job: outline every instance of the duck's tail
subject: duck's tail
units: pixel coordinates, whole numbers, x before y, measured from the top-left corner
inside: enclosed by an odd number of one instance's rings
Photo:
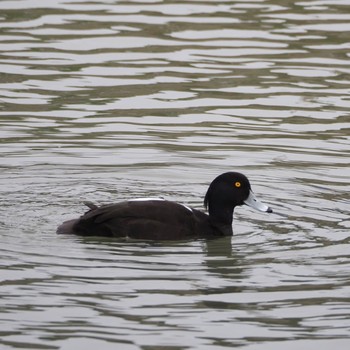
[[[75,224],[79,219],[73,219],[63,222],[57,229],[57,234],[75,234],[74,226]],[[98,206],[93,203],[89,201],[85,201],[84,203],[89,209],[89,211],[87,212],[94,210],[98,208]]]
[[[63,222],[59,227],[58,226],[56,233],[59,234],[74,234],[74,224],[79,220],[77,219],[74,219]]]

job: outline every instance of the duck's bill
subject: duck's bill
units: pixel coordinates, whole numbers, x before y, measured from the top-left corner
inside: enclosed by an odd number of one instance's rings
[[[250,190],[248,198],[244,201],[245,204],[259,211],[271,213],[272,211],[272,209],[270,207],[263,203],[258,200],[253,192]]]

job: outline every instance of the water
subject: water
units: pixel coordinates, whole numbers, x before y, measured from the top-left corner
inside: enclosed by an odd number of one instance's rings
[[[1,270],[0,299],[1,349],[154,349],[206,349],[243,348],[248,349],[346,349],[350,346],[349,216],[350,56],[349,47],[350,16],[347,0],[265,1],[119,1],[109,0],[92,2],[55,0],[47,1],[0,1],[0,77],[1,105],[0,114]],[[207,186],[216,175],[229,170],[241,171],[249,177],[256,195],[276,211],[270,215],[239,208],[235,214],[234,237],[216,240],[157,243],[90,238],[55,236],[57,224],[83,213],[82,200],[106,203],[133,197],[162,196],[200,209]]]

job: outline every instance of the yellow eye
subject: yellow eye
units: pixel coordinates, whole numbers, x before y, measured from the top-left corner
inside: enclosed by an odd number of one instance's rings
[[[241,183],[237,181],[237,183],[236,181],[234,185],[236,185],[234,186],[238,188],[241,187]]]

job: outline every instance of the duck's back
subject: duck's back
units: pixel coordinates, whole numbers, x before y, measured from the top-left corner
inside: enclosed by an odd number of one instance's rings
[[[133,200],[98,207],[94,207],[78,219],[66,222],[58,230],[59,233],[71,233],[86,236],[103,236],[126,237],[138,239],[167,240],[173,240],[184,239],[207,234],[201,231],[204,227],[208,226],[208,216],[200,211],[190,208],[174,202],[162,200]]]

